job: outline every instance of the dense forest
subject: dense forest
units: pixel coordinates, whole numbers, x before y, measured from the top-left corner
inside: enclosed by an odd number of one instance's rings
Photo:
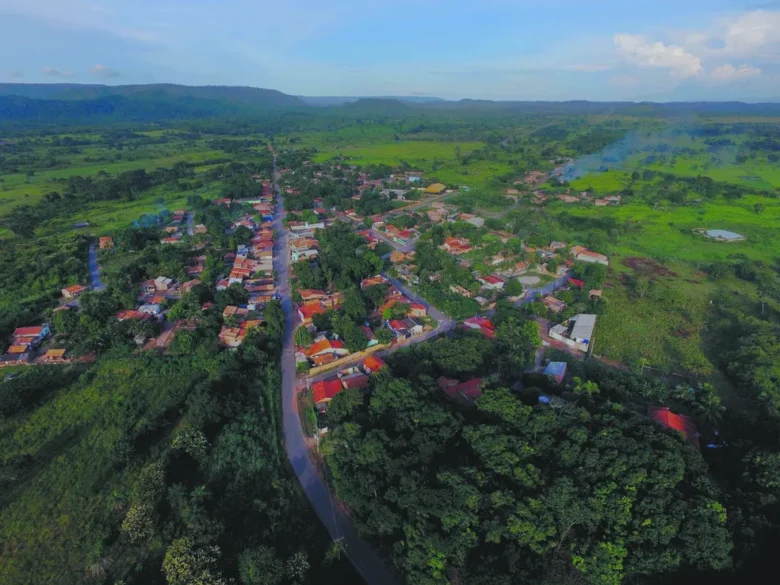
[[[351,507],[363,533],[385,546],[409,583],[668,583],[695,574],[727,579],[732,570],[743,575],[754,574],[756,555],[778,529],[778,456],[745,442],[740,445],[741,460],[701,454],[674,431],[665,431],[649,422],[635,398],[642,395],[675,402],[667,389],[630,374],[611,373],[607,368],[574,363],[576,384],[560,389],[543,378],[527,378],[523,391],[511,392],[493,377],[474,408],[463,408],[447,400],[435,382],[438,375],[466,377],[494,372],[491,343],[467,337],[460,340],[440,340],[427,349],[401,353],[391,361],[392,370],[375,383],[369,395],[348,391],[334,398],[327,415],[333,428],[324,447],[337,489]],[[703,423],[712,412],[703,407],[696,418]]]

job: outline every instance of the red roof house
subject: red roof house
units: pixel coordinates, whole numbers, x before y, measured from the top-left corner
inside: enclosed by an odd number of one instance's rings
[[[454,380],[439,378],[439,384],[446,395],[453,401],[466,405],[471,405],[482,395],[481,388],[484,379],[473,379],[463,383],[451,384]]]
[[[581,280],[572,278],[568,278],[568,283],[572,286],[582,289],[585,285],[585,282]]]
[[[363,366],[365,370],[371,373],[375,373],[377,372],[386,366],[385,362],[379,357],[375,355],[371,355],[366,357],[363,363]]]
[[[698,434],[696,426],[688,416],[673,413],[668,407],[649,407],[649,416],[655,422],[660,424],[666,428],[672,429],[680,432],[687,441],[696,448],[699,449]]]
[[[493,339],[495,336],[495,328],[491,321],[483,317],[473,317],[468,319],[464,323],[464,327],[474,330],[480,331],[486,338]]]
[[[319,381],[312,384],[312,389],[315,403],[318,405],[324,405],[335,397],[339,393],[343,390],[343,386],[339,378],[333,378]]]

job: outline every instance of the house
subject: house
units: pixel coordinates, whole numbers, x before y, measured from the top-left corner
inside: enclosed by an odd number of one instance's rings
[[[343,357],[351,353],[344,346],[344,342],[340,340],[330,340],[323,336],[320,336],[311,347],[305,348],[303,352],[306,357],[313,359],[328,354],[333,356],[334,358]]]
[[[471,214],[461,213],[458,218],[459,220],[470,224],[476,227],[480,228],[484,226],[485,220],[482,218]]]
[[[363,279],[360,286],[361,290],[371,286],[383,285],[388,284],[388,280],[384,276],[380,275],[376,275],[376,276]]]
[[[505,280],[495,275],[488,275],[483,277],[479,277],[477,280],[482,284],[483,288],[490,290],[502,290],[506,284]]]
[[[223,318],[234,317],[239,320],[247,317],[249,313],[248,308],[241,307],[230,305],[224,308],[223,313]]]
[[[374,374],[386,367],[386,363],[379,357],[375,355],[371,355],[364,359],[362,366],[364,371],[368,374]]]
[[[604,199],[598,199],[594,200],[594,205],[598,207],[602,207],[607,206],[610,204]]]
[[[314,383],[311,387],[313,394],[314,401],[319,410],[325,410],[328,404],[337,394],[341,392],[344,388],[340,379],[336,377],[319,381]]]
[[[22,353],[20,354],[8,354],[0,355],[0,368],[5,367],[11,367],[16,366],[27,365],[30,363],[31,357],[29,353]]]
[[[313,301],[297,305],[298,317],[303,325],[308,325],[312,323],[314,316],[325,313],[328,310],[318,301]]]
[[[598,299],[602,298],[603,292],[602,290],[598,289],[593,289],[589,291],[589,299],[592,300]]]
[[[208,233],[208,227],[203,224],[199,224],[195,226],[194,227],[194,234],[199,235]]]
[[[102,250],[111,249],[115,246],[112,238],[107,236],[99,237],[99,248]]]
[[[688,442],[697,449],[699,449],[698,433],[695,425],[691,419],[687,416],[674,413],[667,407],[651,407],[647,410],[652,421],[660,424],[666,428],[675,430],[681,433]]]
[[[182,284],[182,291],[185,293],[192,291],[193,288],[201,283],[199,280],[195,279]]]
[[[302,289],[298,291],[300,295],[303,302],[306,303],[313,301],[317,301],[328,297],[326,292],[321,290],[315,289]]]
[[[88,287],[81,285],[72,285],[61,290],[62,297],[66,299],[74,299],[76,298],[88,290]]]
[[[36,347],[51,334],[51,332],[48,324],[38,326],[24,327],[15,329],[12,335],[13,341],[13,345],[22,345],[34,348]]]
[[[234,348],[240,345],[242,341],[242,330],[238,327],[229,327],[223,326],[218,335],[219,342],[224,346]]]
[[[465,406],[472,406],[482,393],[481,389],[484,379],[474,379],[461,383],[460,381],[443,377],[440,377],[437,382],[444,393],[452,400]]]
[[[161,306],[158,304],[144,304],[138,307],[138,311],[142,313],[146,313],[150,315],[159,315],[161,311]]]
[[[476,317],[472,317],[464,321],[464,327],[473,330],[478,331],[487,338],[491,339],[495,338],[495,327],[489,319],[477,316]]]
[[[397,251],[393,251],[390,256],[390,259],[391,263],[396,264],[403,262],[406,258],[406,256],[403,252]]]
[[[41,363],[48,364],[66,364],[72,361],[70,358],[65,357],[66,349],[49,349],[46,353],[41,359]]]
[[[446,185],[439,183],[433,183],[423,190],[427,194],[438,195],[442,193],[446,190]]]
[[[389,320],[387,323],[388,328],[392,331],[397,338],[402,339],[407,339],[422,334],[423,330],[422,325],[410,318],[406,318],[401,320]]]
[[[593,337],[596,321],[596,315],[590,314],[579,314],[561,324],[556,325],[551,328],[549,332],[549,336],[554,339],[560,341],[573,348],[583,352],[587,352]]]
[[[120,310],[116,315],[117,320],[121,322],[128,320],[135,320],[144,321],[148,320],[151,316],[150,314],[135,310]]]
[[[558,384],[562,384],[564,378],[566,373],[567,367],[567,362],[551,362],[545,367],[544,374],[553,378]]]
[[[451,254],[462,254],[470,251],[472,248],[469,241],[464,238],[447,237],[442,246],[444,250]]]
[[[170,237],[166,237],[161,239],[161,244],[169,245],[174,244],[178,244],[182,242],[182,238]]]
[[[342,377],[341,380],[344,389],[355,389],[364,390],[369,388],[370,384],[370,379],[368,375],[358,372],[358,373]]]
[[[566,304],[565,302],[550,295],[546,295],[542,300],[546,307],[552,312],[558,314],[563,312],[566,308]]]
[[[572,278],[568,278],[570,279],[567,279],[569,285],[573,287],[582,289],[585,285],[585,282],[581,280]]]
[[[607,256],[590,251],[581,246],[573,246],[570,251],[572,255],[576,260],[592,263],[599,263],[604,265],[608,265],[609,261]]]
[[[362,325],[361,328],[366,336],[367,342],[366,348],[369,348],[379,344],[379,342],[371,328],[365,325]]]
[[[456,294],[458,294],[467,298],[472,298],[473,294],[467,289],[459,285],[450,285],[450,291]]]
[[[167,291],[173,288],[174,283],[173,279],[162,276],[158,276],[154,281],[155,286],[157,291]]]
[[[521,181],[528,185],[534,185],[538,183],[543,182],[547,175],[542,171],[532,171],[527,173],[525,178]]]
[[[427,310],[426,306],[419,303],[410,303],[409,308],[410,306],[409,315],[414,318],[419,318],[427,316]]]
[[[575,203],[579,201],[579,198],[569,195],[559,195],[558,197],[562,202],[567,203]]]

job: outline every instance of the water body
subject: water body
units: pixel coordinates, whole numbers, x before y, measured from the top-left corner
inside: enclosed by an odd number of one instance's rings
[[[708,230],[704,233],[709,237],[722,240],[729,241],[735,241],[744,240],[745,237],[737,233],[725,230],[716,229],[714,230]]]

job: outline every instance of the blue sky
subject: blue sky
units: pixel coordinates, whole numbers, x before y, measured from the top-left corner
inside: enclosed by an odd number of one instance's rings
[[[780,100],[780,2],[723,0],[349,0],[86,0],[0,0],[0,82],[66,82],[118,84],[168,82],[188,84],[246,85],[278,89],[295,95],[430,95],[453,99],[465,98],[539,100]]]

